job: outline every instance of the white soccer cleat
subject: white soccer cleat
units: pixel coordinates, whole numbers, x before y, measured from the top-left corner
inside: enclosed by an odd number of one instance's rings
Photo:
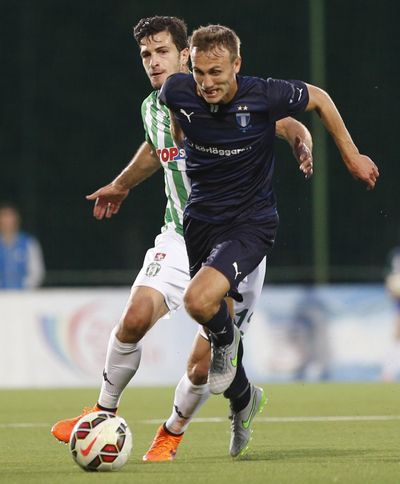
[[[237,413],[232,410],[231,421],[231,436],[229,453],[233,457],[238,457],[243,455],[247,452],[251,438],[252,428],[252,422],[256,414],[262,412],[267,401],[267,399],[263,389],[250,384],[250,400],[246,407]]]
[[[234,336],[232,344],[216,347],[211,340],[211,361],[208,380],[210,392],[214,394],[220,394],[229,388],[236,374],[238,362],[238,352],[241,335],[240,331],[234,324]]]

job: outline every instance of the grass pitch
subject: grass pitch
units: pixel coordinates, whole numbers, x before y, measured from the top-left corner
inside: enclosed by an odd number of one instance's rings
[[[57,419],[78,415],[82,406],[94,404],[98,393],[97,389],[35,390],[0,390],[0,482],[9,483],[119,483],[164,484],[181,483],[200,484],[251,483],[352,483],[366,483],[383,484],[400,482],[400,386],[396,384],[301,384],[264,385],[270,400],[262,415],[255,419],[252,444],[246,459],[234,460],[228,456],[229,428],[227,402],[221,397],[211,397],[197,417],[201,420],[193,422],[179,448],[176,460],[171,463],[145,463],[141,460],[161,422],[169,415],[173,394],[173,388],[130,388],[125,392],[119,414],[127,420],[134,437],[134,449],[128,464],[120,471],[113,473],[86,473],[76,466],[69,454],[68,447],[57,442],[50,433],[50,427]]]

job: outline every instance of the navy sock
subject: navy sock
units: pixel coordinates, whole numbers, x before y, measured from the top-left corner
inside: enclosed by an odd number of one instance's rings
[[[247,389],[240,395],[237,397],[230,400],[230,405],[233,411],[237,413],[238,412],[245,408],[248,404],[250,400],[251,393],[250,389],[250,385],[248,385]]]
[[[240,340],[238,351],[238,362],[237,371],[235,377],[233,381],[229,387],[224,393],[224,397],[230,399],[231,406],[234,411],[239,411],[247,405],[249,401],[250,397],[250,385],[242,363],[243,355],[243,347],[242,340]]]
[[[220,307],[217,313],[206,323],[203,325],[210,330],[211,334],[212,342],[217,346],[222,346],[227,345],[232,343],[234,336],[234,331],[233,322],[228,310],[228,307],[224,299],[223,301],[222,299]]]

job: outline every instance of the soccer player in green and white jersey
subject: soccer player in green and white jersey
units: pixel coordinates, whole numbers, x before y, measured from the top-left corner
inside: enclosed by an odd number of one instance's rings
[[[147,251],[142,269],[133,284],[131,293],[120,321],[111,334],[108,346],[102,385],[97,405],[85,412],[100,410],[116,411],[123,391],[135,374],[139,366],[141,351],[141,339],[158,320],[182,305],[184,291],[190,279],[188,261],[183,236],[182,222],[184,208],[190,189],[190,182],[185,172],[185,152],[173,142],[168,109],[159,103],[158,92],[168,76],[177,72],[188,72],[187,32],[185,22],[175,17],[157,17],[141,19],[133,31],[139,46],[143,65],[154,90],[142,103],[142,115],[146,139],[125,169],[110,183],[88,196],[87,200],[95,200],[94,215],[97,219],[109,218],[117,213],[130,190],[162,167],[164,171],[167,204],[165,214],[165,223],[152,248]],[[159,429],[149,450],[142,459],[149,461],[162,461],[173,460],[182,437],[192,418],[209,396],[207,378],[210,359],[210,345],[205,331],[199,330],[194,342],[186,372],[177,386],[171,416]],[[277,134],[289,142],[301,169],[307,179],[312,175],[313,166],[311,153],[312,143],[308,130],[300,123],[290,118],[277,122]],[[255,303],[261,292],[265,274],[265,260],[239,286],[244,303],[235,303],[234,311],[236,323],[244,334],[249,323]],[[53,435],[61,441],[68,442],[73,427],[81,416],[59,421],[52,428]],[[232,439],[239,439],[243,451],[247,446],[252,425],[245,431],[232,426]],[[250,402],[244,402],[243,412],[247,412]],[[245,417],[251,421],[254,415],[246,413]],[[257,402],[260,410],[263,402]]]

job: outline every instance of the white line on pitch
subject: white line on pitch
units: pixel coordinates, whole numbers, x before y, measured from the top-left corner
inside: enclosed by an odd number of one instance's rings
[[[35,428],[46,427],[50,427],[50,424],[46,423],[0,423],[0,428]]]
[[[285,423],[308,422],[336,422],[359,421],[391,421],[400,420],[400,416],[392,415],[385,416],[379,415],[374,416],[317,416],[281,417],[258,417],[256,422],[269,423]],[[39,428],[50,427],[51,423],[0,423],[0,429],[13,428]],[[194,423],[222,423],[227,422],[228,418],[218,417],[212,417],[208,418],[195,418],[191,421]],[[147,420],[141,420],[137,423],[157,425],[165,422],[165,419],[151,419]]]
[[[317,416],[281,417],[257,417],[257,422],[271,423],[314,422],[331,422],[354,421],[385,421],[400,420],[400,416],[393,415],[391,416],[378,416]],[[215,423],[226,422],[229,418],[215,417],[209,418],[194,418],[191,422],[198,423]],[[150,420],[146,420],[140,421],[140,423],[149,424],[159,424],[165,422],[165,420],[157,419],[152,419]]]

